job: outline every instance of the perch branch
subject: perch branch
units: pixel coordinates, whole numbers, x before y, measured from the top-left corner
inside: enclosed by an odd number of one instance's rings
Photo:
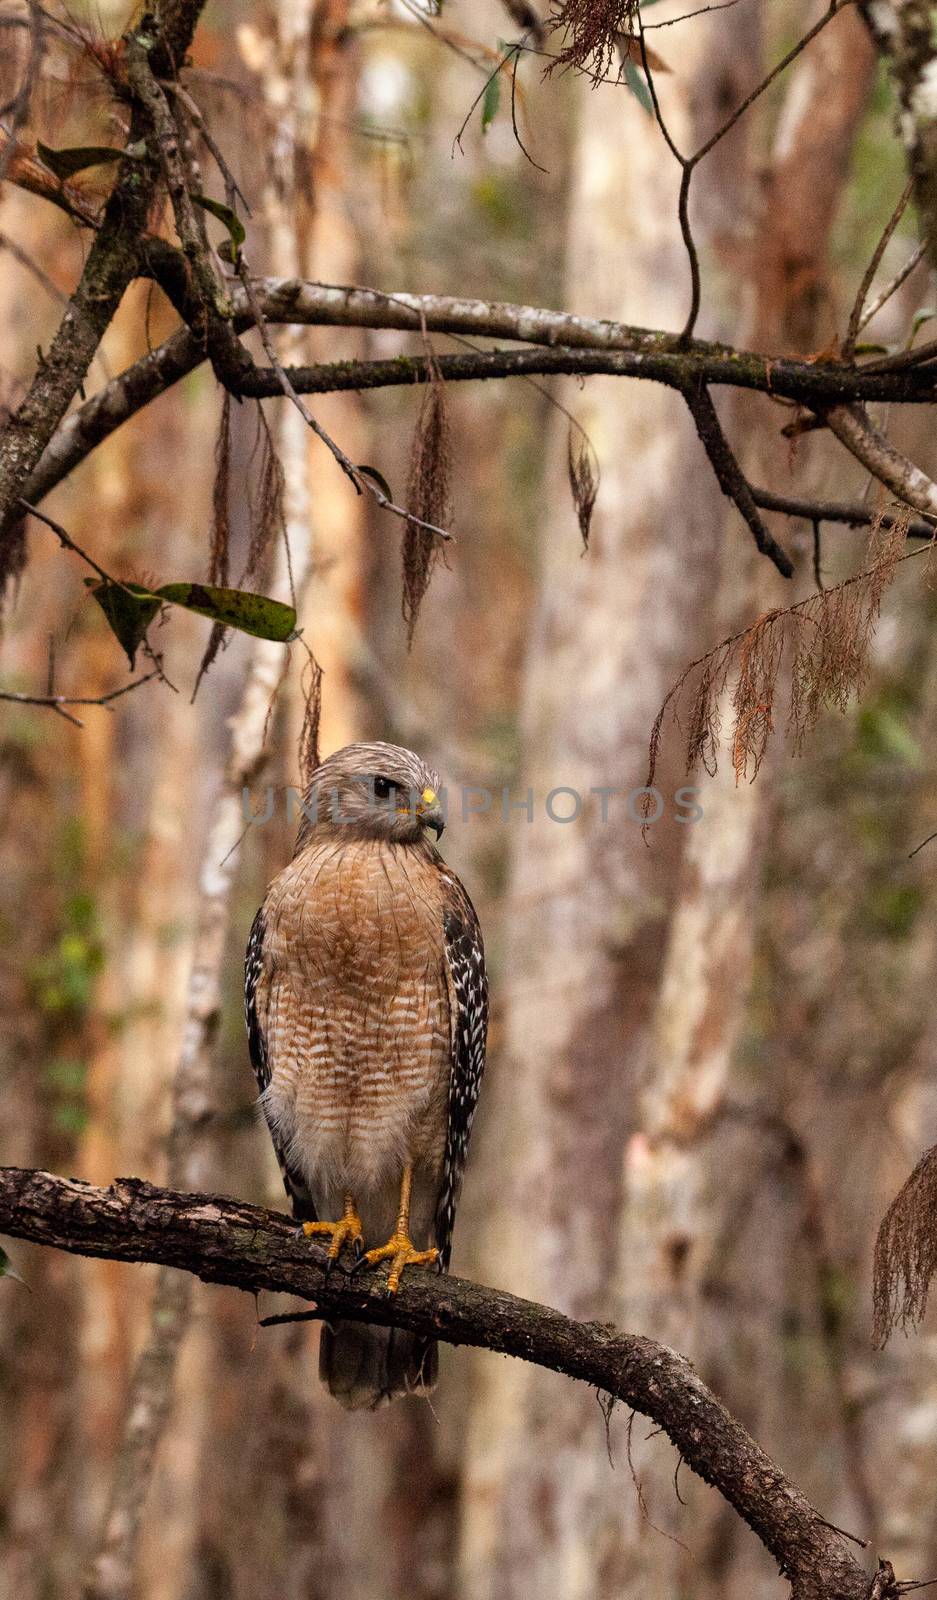
[[[666,1432],[689,1466],[722,1494],[759,1537],[789,1579],[796,1600],[867,1600],[871,1582],[843,1541],[715,1397],[684,1358],[650,1339],[619,1333],[605,1324],[575,1322],[558,1311],[462,1280],[421,1273],[408,1275],[393,1302],[384,1296],[380,1277],[325,1276],[325,1250],[296,1239],[291,1219],[215,1195],[185,1195],[134,1180],[120,1180],[108,1190],[38,1171],[4,1167],[0,1172],[0,1233],[75,1253],[131,1262],[151,1261],[182,1269],[208,1282],[232,1285],[248,1292],[284,1292],[315,1303],[314,1315],[401,1326],[442,1340],[510,1354],[592,1385],[645,1415]]]

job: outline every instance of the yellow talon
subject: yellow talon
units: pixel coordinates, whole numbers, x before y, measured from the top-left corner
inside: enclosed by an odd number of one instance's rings
[[[401,1276],[406,1267],[410,1265],[434,1263],[440,1254],[436,1248],[420,1251],[416,1249],[409,1235],[409,1219],[412,1179],[412,1166],[406,1165],[402,1175],[399,1211],[394,1231],[387,1243],[366,1253],[362,1264],[373,1266],[388,1259],[391,1263],[386,1285],[387,1295],[393,1295],[397,1293]]]
[[[307,1238],[326,1234],[332,1238],[327,1258],[328,1262],[334,1262],[346,1244],[351,1244],[356,1254],[360,1254],[363,1243],[363,1234],[361,1221],[354,1199],[349,1193],[344,1196],[344,1207],[342,1219],[334,1222],[303,1222],[302,1231]]]
[[[386,1289],[389,1295],[396,1294],[399,1287],[400,1277],[407,1266],[419,1264],[430,1264],[437,1260],[439,1251],[435,1248],[417,1252],[407,1233],[396,1232],[385,1245],[367,1252],[364,1259],[367,1264],[373,1266],[384,1260],[391,1260],[391,1265],[387,1280]]]

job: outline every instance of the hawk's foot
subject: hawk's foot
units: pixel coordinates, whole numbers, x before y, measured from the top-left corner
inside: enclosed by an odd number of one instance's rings
[[[303,1222],[301,1232],[306,1237],[330,1236],[331,1241],[328,1253],[326,1270],[330,1271],[346,1244],[351,1244],[356,1262],[363,1260],[363,1234],[361,1220],[353,1197],[346,1194],[342,1219],[332,1222]]]
[[[438,1259],[439,1251],[435,1248],[422,1251],[416,1250],[407,1231],[396,1230],[385,1245],[366,1252],[358,1265],[374,1266],[387,1259],[391,1263],[386,1285],[386,1294],[391,1297],[397,1293],[401,1277],[406,1267],[433,1263]]]

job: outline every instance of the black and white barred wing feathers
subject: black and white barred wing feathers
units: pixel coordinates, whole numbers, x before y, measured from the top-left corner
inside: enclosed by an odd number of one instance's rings
[[[267,929],[266,908],[262,906],[255,916],[250,932],[245,959],[245,1015],[251,1061],[261,1100],[271,1081],[271,1069],[267,1039],[267,1018],[271,989],[271,975],[265,947]],[[277,1135],[277,1129],[267,1121],[286,1191],[292,1203],[294,1215],[302,1221],[317,1221],[316,1210],[301,1174],[289,1160],[285,1149]]]
[[[447,1134],[443,1176],[436,1216],[436,1241],[439,1252],[439,1271],[446,1271],[450,1260],[453,1228],[473,1121],[485,1065],[488,1018],[488,990],[482,934],[474,908],[462,884],[445,871],[441,874],[444,894],[444,951],[450,1003],[451,1058]]]

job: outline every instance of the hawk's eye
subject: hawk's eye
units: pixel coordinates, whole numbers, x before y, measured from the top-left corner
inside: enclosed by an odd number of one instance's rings
[[[389,778],[382,776],[376,776],[374,779],[374,792],[377,799],[385,799],[389,798],[395,787]]]

